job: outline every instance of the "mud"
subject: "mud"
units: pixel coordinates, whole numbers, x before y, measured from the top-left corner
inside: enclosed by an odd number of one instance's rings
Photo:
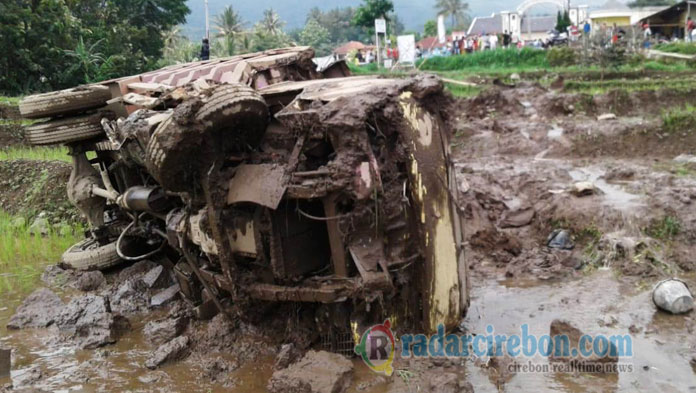
[[[260,305],[253,314],[230,321],[220,314],[209,321],[195,320],[191,307],[177,298],[159,308],[152,308],[152,297],[170,287],[167,272],[150,260],[105,273],[104,278],[51,268],[43,278],[58,296],[44,292],[29,303],[73,305],[71,312],[48,321],[26,311],[19,319],[44,327],[2,331],[0,344],[14,348],[12,378],[0,382],[46,390],[123,391],[237,391],[456,392],[543,391],[581,392],[688,391],[696,389],[694,366],[696,322],[692,313],[682,316],[667,315],[655,308],[650,299],[651,285],[663,278],[677,275],[696,288],[694,249],[696,218],[692,205],[696,199],[696,175],[674,157],[692,152],[696,144],[691,135],[662,136],[658,100],[649,109],[639,94],[630,97],[631,106],[617,111],[617,120],[597,121],[596,114],[615,110],[613,93],[588,99],[585,95],[547,91],[538,85],[521,83],[518,87],[499,89],[460,103],[449,115],[457,125],[453,146],[456,172],[461,195],[458,206],[465,218],[466,260],[472,270],[472,306],[459,328],[473,334],[485,334],[489,324],[500,334],[516,334],[523,323],[535,334],[548,334],[551,329],[592,334],[632,334],[635,357],[619,360],[635,367],[631,372],[597,375],[581,373],[510,373],[507,365],[529,361],[525,359],[440,359],[425,361],[397,357],[393,366],[399,371],[389,378],[372,373],[360,360],[313,350],[323,321],[308,327],[297,322],[308,308],[297,305]],[[87,325],[96,328],[97,342],[112,343],[95,350],[81,350],[86,342],[77,333]],[[574,248],[565,250],[548,247],[549,234],[562,230],[569,232]],[[341,117],[345,112],[327,110],[321,114],[339,126],[365,121]],[[22,300],[16,295],[0,313],[0,322],[8,320]],[[679,220],[679,230],[673,233],[662,231],[666,216]],[[76,314],[77,309],[94,309],[92,323],[85,325]],[[577,182],[591,182],[595,193],[572,193]],[[370,101],[339,103],[359,109],[371,106]],[[388,115],[369,123],[379,128]],[[67,337],[61,337],[60,326],[69,326]],[[130,329],[120,322],[122,313],[130,322]],[[673,101],[665,100],[664,107],[680,100],[677,93]],[[340,138],[340,126],[329,135]],[[76,287],[90,292],[86,295],[70,288]],[[356,157],[344,157],[351,164]]]

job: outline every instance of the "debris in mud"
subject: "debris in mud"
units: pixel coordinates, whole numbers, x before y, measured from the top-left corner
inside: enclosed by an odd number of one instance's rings
[[[599,115],[596,119],[600,121],[613,120],[617,119],[617,117],[615,114],[611,113],[607,113],[605,114]]]
[[[154,369],[166,363],[181,360],[189,354],[189,349],[190,339],[186,336],[180,336],[158,347],[145,362],[145,366],[150,369]]]
[[[236,383],[234,377],[229,374],[238,369],[239,365],[235,362],[229,361],[219,356],[213,359],[208,359],[203,361],[204,376],[213,382],[217,382],[227,388],[235,387]]]
[[[309,351],[301,360],[285,369],[274,372],[267,387],[271,393],[284,393],[288,392],[297,393],[323,393],[327,392],[336,393],[343,393],[351,383],[353,372],[353,366],[352,362],[340,355],[323,351]]]
[[[515,374],[514,370],[514,366],[516,363],[515,359],[507,353],[507,351],[503,348],[501,356],[496,356],[490,357],[484,366],[488,371],[488,376],[491,381],[498,389],[502,389],[503,386],[513,378]]]
[[[56,319],[56,324],[63,335],[74,341],[77,346],[84,349],[93,349],[108,344],[115,343],[125,330],[130,329],[130,324],[125,317],[112,313],[107,299],[101,296],[91,295],[73,298],[62,310],[60,314]]]
[[[70,285],[79,290],[83,292],[88,292],[93,291],[99,289],[102,285],[106,283],[105,277],[101,271],[91,271],[82,273],[79,277],[75,282]]]
[[[48,265],[44,271],[41,276],[41,280],[46,284],[52,287],[61,287],[65,285],[69,285],[73,284],[78,277],[78,271],[64,269],[56,265]]]
[[[5,377],[10,376],[11,366],[11,360],[12,350],[10,349],[0,348],[0,379]]]
[[[694,301],[693,296],[688,287],[683,281],[676,279],[668,279],[657,284],[654,289],[652,299],[656,306],[662,310],[675,314],[681,314],[689,312],[693,309]]]
[[[42,328],[47,327],[54,323],[57,317],[59,316],[64,305],[60,298],[53,292],[46,288],[40,288],[29,295],[11,318],[7,326],[10,329],[35,328]]]
[[[179,317],[160,319],[162,320],[151,321],[146,324],[143,331],[144,335],[149,342],[154,345],[160,345],[177,337],[183,333],[189,322],[188,317],[184,316],[177,316]]]
[[[290,343],[287,343],[282,345],[280,350],[277,355],[274,364],[274,370],[280,370],[286,368],[292,363],[294,362],[299,355],[299,351],[296,349],[294,344]]]
[[[584,181],[586,182],[575,182],[571,188],[571,193],[576,196],[580,197],[592,195],[596,193],[596,189],[595,185],[591,182]]]
[[[125,268],[119,272],[118,277],[118,282],[124,282],[132,278],[139,278],[159,265],[149,260],[143,260]]]
[[[150,270],[143,276],[142,280],[148,288],[159,288],[159,289],[168,287],[171,282],[169,275],[162,265],[158,265]]]
[[[526,207],[515,210],[505,211],[502,216],[498,224],[499,228],[516,228],[525,226],[531,223],[535,215],[535,210],[531,207]]]
[[[564,250],[572,250],[574,247],[569,231],[560,229],[556,229],[548,236],[546,245],[551,248],[559,249]]]
[[[551,354],[549,358],[552,361],[568,362],[572,367],[581,368],[586,365],[595,365],[601,363],[618,363],[618,352],[615,342],[605,341],[610,346],[607,348],[593,348],[591,342],[585,340],[586,347],[581,350],[578,346],[584,333],[567,321],[557,319],[551,322],[550,331],[550,338],[549,353]],[[569,341],[568,356],[564,356],[562,352],[566,350],[565,346],[559,349],[554,348],[554,342],[564,343],[565,340],[557,339],[556,336],[566,336]],[[592,353],[592,355],[586,357],[581,355],[583,353]],[[604,356],[597,355],[597,352],[605,352]],[[556,356],[556,352],[561,356]]]
[[[178,284],[175,284],[161,291],[151,297],[150,304],[151,307],[158,307],[163,306],[174,300],[178,297],[180,288]]]
[[[27,368],[21,370],[17,370],[14,374],[12,378],[12,382],[13,392],[17,389],[28,387],[34,384],[41,379],[43,375],[41,369],[39,365],[34,365]]]
[[[473,386],[468,381],[464,380],[456,374],[447,372],[445,373],[434,375],[430,380],[430,392],[445,393],[474,393]]]
[[[116,290],[111,297],[111,307],[116,312],[124,314],[131,314],[146,311],[148,307],[149,303],[146,284],[140,279],[131,278],[120,285]]]

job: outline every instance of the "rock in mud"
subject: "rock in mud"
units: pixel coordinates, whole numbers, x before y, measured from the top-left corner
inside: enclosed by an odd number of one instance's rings
[[[62,334],[75,341],[78,346],[84,349],[93,349],[105,345],[115,343],[124,331],[130,327],[127,319],[119,315],[112,314],[108,301],[104,297],[92,295],[86,295],[71,300],[56,319],[56,324]]]
[[[565,250],[570,250],[574,248],[569,231],[565,230],[556,229],[551,233],[547,239],[547,247]]]
[[[597,118],[597,120],[602,121],[609,120],[613,120],[617,119],[617,116],[615,114],[611,113],[607,113],[605,114],[599,115]]]
[[[60,298],[56,294],[50,290],[45,288],[40,288],[29,295],[11,318],[7,326],[10,329],[33,328],[41,328],[46,327],[54,323],[56,319],[60,314],[64,305]]]
[[[15,389],[27,387],[32,385],[39,381],[43,377],[41,369],[39,365],[34,365],[24,369],[18,370],[12,378],[13,392]]]
[[[535,210],[530,207],[520,209],[511,211],[505,211],[502,216],[498,224],[499,228],[513,228],[522,227],[530,224],[535,216]]]
[[[187,336],[180,336],[162,345],[154,351],[145,363],[145,366],[150,369],[154,369],[166,363],[181,360],[189,354],[189,345],[190,341]]]
[[[178,284],[175,284],[170,287],[161,291],[156,294],[152,296],[150,303],[150,307],[158,307],[163,306],[177,298],[179,293],[180,288]]]
[[[473,386],[469,382],[464,380],[455,373],[442,373],[432,377],[430,381],[430,392],[445,393],[474,393]]]
[[[160,264],[149,271],[143,276],[142,280],[148,288],[164,288],[168,287],[170,283],[168,271]]]
[[[283,344],[275,359],[274,368],[276,370],[280,370],[288,367],[292,363],[299,357],[299,352],[296,348],[294,344],[290,343],[286,344]]]
[[[173,339],[182,334],[188,324],[188,318],[184,316],[173,318],[167,318],[162,320],[152,321],[146,324],[144,328],[144,335],[149,342],[154,345],[160,345]]]
[[[116,312],[124,314],[129,314],[146,311],[149,303],[148,293],[148,289],[144,282],[140,279],[130,278],[120,285],[111,297],[111,307]]]
[[[595,185],[591,182],[578,182],[574,183],[570,190],[573,195],[580,197],[592,195],[596,193],[596,189]]]
[[[267,387],[270,392],[275,393],[343,393],[351,383],[353,372],[353,366],[352,362],[340,355],[323,351],[309,351],[301,360],[285,369],[274,372]]]
[[[67,270],[60,267],[56,265],[49,265],[44,271],[41,276],[41,280],[48,285],[54,287],[61,287],[72,284],[76,280],[78,275],[76,271],[72,270]]]
[[[217,382],[228,388],[234,387],[236,384],[234,377],[229,374],[239,368],[239,364],[233,361],[227,360],[221,357],[218,357],[214,359],[207,359],[203,361],[202,367],[204,370],[204,376],[212,381]]]
[[[91,271],[82,273],[79,277],[71,286],[83,292],[88,292],[96,290],[100,288],[106,281],[105,277],[101,271]]]
[[[580,339],[584,334],[581,330],[574,326],[568,321],[556,319],[551,323],[550,330],[550,337],[551,337],[549,349],[551,356],[548,358],[553,361],[560,361],[569,363],[576,368],[591,367],[598,364],[614,363],[618,363],[618,352],[615,344],[609,342],[609,348],[599,348],[601,352],[606,352],[604,356],[594,353],[591,342],[586,342],[586,348],[584,348],[585,353],[592,353],[591,356],[585,357],[581,355],[582,352],[579,347]],[[567,355],[561,352],[565,349],[565,345],[558,349],[560,357],[556,354],[557,348],[554,348],[554,343],[561,340],[556,338],[556,336],[563,336],[567,337],[569,343]]]
[[[143,260],[123,269],[120,273],[119,271],[118,280],[120,282],[124,282],[130,279],[135,278],[139,278],[159,265],[149,260]]]

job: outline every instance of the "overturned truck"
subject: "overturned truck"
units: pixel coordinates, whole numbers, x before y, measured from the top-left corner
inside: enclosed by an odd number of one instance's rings
[[[370,76],[350,77],[342,62],[317,71],[310,48],[288,48],[229,58],[174,66],[154,72],[27,98],[19,106],[25,118],[52,118],[27,128],[27,139],[34,144],[68,144],[74,165],[68,186],[68,196],[90,222],[86,239],[64,252],[62,264],[75,269],[107,269],[125,261],[152,259],[172,268],[183,296],[203,319],[217,312],[241,315],[259,302],[290,302],[310,305],[339,332],[343,329],[352,336],[358,328],[392,317],[398,326],[434,331],[439,324],[455,327],[468,306],[468,274],[463,260],[462,229],[456,206],[457,189],[449,149],[446,108],[449,101],[438,78],[426,76],[394,80]]]

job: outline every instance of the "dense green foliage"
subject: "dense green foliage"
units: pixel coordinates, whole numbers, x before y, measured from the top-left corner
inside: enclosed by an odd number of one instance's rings
[[[670,42],[672,43],[661,44],[656,46],[655,49],[666,52],[683,54],[690,55],[696,55],[696,44],[689,42]]]
[[[0,1],[0,92],[15,94],[23,92],[55,89],[107,78],[141,72],[153,68],[162,55],[164,40],[162,33],[183,22],[189,11],[184,0],[15,0],[9,1]]]
[[[546,55],[546,59],[548,63],[551,67],[571,66],[577,64],[577,57],[575,53],[572,48],[565,46],[559,47],[554,47],[548,50]]]
[[[436,57],[425,60],[421,68],[422,70],[441,71],[451,71],[469,68],[484,67],[496,68],[515,67],[548,67],[546,56],[546,51],[529,48],[524,48],[520,50],[516,49],[504,49],[492,51],[483,51],[464,55],[444,57]]]
[[[437,0],[435,6],[437,13],[450,18],[450,28],[453,30],[467,28],[470,22],[470,17],[467,12],[469,8],[468,3],[461,0]]]
[[[363,0],[363,4],[357,8],[352,20],[353,25],[363,27],[369,29],[373,29],[374,27],[375,19],[382,18],[389,20],[389,14],[394,11],[393,1],[389,0]]]

